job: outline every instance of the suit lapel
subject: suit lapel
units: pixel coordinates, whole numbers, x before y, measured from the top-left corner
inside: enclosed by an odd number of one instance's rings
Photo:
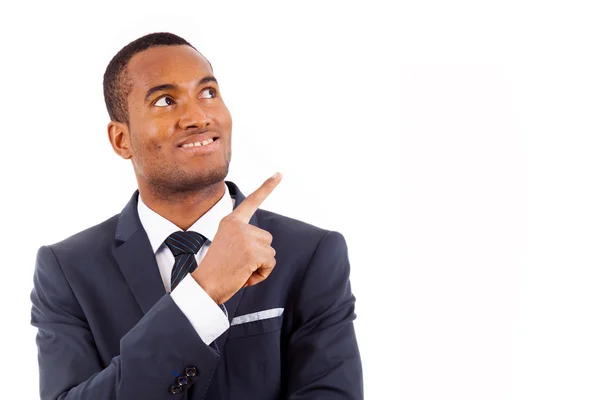
[[[166,294],[153,251],[147,235],[141,224],[137,211],[138,191],[136,191],[119,216],[116,232],[116,248],[112,251],[124,277],[141,309],[145,315],[161,297]]]
[[[227,310],[230,324],[236,313],[245,291],[246,289],[242,288],[224,304]],[[234,210],[244,201],[245,197],[234,183],[229,181],[225,181],[229,189],[231,196],[235,198]],[[226,340],[230,330],[228,330],[215,340],[219,348],[222,348]],[[249,224],[259,227],[256,213],[250,218]]]

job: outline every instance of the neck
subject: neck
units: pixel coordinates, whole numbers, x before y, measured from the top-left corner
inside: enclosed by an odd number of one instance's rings
[[[153,192],[150,188],[145,185],[139,185],[140,198],[144,203],[148,207],[171,222],[184,231],[188,229],[201,217],[217,203],[224,195],[226,190],[224,180],[214,184],[194,191],[178,193],[172,193],[167,197],[161,195]]]

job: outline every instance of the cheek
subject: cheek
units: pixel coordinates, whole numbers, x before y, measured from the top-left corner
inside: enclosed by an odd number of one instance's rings
[[[231,115],[228,109],[225,104],[221,101],[220,103],[215,105],[215,106],[212,110],[212,118],[217,124],[221,129],[230,129],[232,125]]]
[[[161,141],[159,137],[143,131],[139,131],[134,135],[132,135],[132,142],[133,158],[137,160],[138,163],[145,165],[150,164],[154,164],[155,162],[164,158],[166,150],[168,147],[165,143]]]
[[[147,158],[151,158],[156,159],[164,158],[168,147],[165,143],[161,142],[159,138],[155,137],[148,137],[143,144],[144,150],[143,150]]]
[[[227,107],[225,105],[224,107],[224,117],[226,125],[230,130],[232,126],[232,120],[231,115]]]
[[[172,136],[172,129],[169,124],[164,121],[158,120],[150,120],[143,123],[135,125],[135,130],[131,130],[135,132],[134,137],[139,149],[145,152],[152,152],[161,151],[168,148],[167,143]]]

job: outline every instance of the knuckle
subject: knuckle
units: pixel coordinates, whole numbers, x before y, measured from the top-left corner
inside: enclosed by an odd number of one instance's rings
[[[223,228],[228,226],[234,220],[232,216],[230,215],[228,215],[221,219],[221,220],[219,223],[219,228]]]
[[[265,236],[269,244],[272,243],[273,237],[273,236],[270,232],[266,231],[264,232],[266,232]]]

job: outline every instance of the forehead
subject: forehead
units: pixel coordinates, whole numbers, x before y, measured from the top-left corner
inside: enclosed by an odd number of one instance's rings
[[[164,84],[178,84],[183,85],[196,82],[201,78],[212,75],[212,70],[207,60],[198,52],[189,46],[183,45],[175,46],[159,46],[148,49],[133,56],[127,66],[127,73],[133,85],[133,91],[141,90],[142,91],[154,86]]]

